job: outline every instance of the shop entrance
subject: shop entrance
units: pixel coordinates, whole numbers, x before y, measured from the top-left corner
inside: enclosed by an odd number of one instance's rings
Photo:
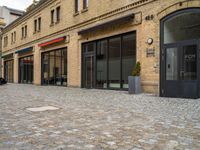
[[[33,69],[34,63],[33,56],[29,56],[21,58],[19,60],[19,81],[20,83],[31,84],[33,83]]]
[[[168,97],[191,98],[197,98],[200,96],[199,89],[200,74],[199,69],[200,64],[199,60],[200,40],[200,9],[189,9],[180,11],[167,17],[162,21],[161,26],[162,31],[161,42],[162,47],[161,56],[161,86],[160,92],[161,96]]]
[[[10,83],[13,83],[14,82],[13,77],[14,68],[14,64],[13,61],[14,63],[13,59],[11,60],[5,61],[4,64],[4,76],[6,81]]]
[[[67,86],[67,48],[61,48],[63,49],[59,49],[47,52],[42,53],[42,84],[45,85],[50,85],[63,86]]]
[[[94,56],[92,55],[87,55],[89,56],[85,56],[84,63],[85,73],[84,71],[85,76],[84,74],[85,84],[85,88],[94,88]]]
[[[118,35],[101,39],[87,43],[82,44],[82,87],[85,88],[112,89],[115,90],[128,90],[128,76],[130,76],[134,67],[136,63],[136,32],[132,32]]]

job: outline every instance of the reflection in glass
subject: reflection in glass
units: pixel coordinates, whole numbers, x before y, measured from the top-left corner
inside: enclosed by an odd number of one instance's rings
[[[183,52],[182,67],[183,71],[182,69],[181,79],[184,80],[196,80],[197,78],[197,46],[195,45],[191,45],[189,46],[184,46],[183,48]]]
[[[49,62],[49,54],[47,53],[48,54],[44,54],[43,57],[43,83],[45,84],[49,84],[49,79],[48,81],[49,75],[49,64],[48,66]]]
[[[109,40],[109,62],[108,60],[109,68],[109,77],[108,75],[109,83],[109,87],[112,88],[120,88],[120,73],[121,75],[120,70],[120,47],[121,43],[120,42],[121,38],[119,37],[115,37],[117,38],[113,38]]]
[[[85,60],[85,62],[86,73],[85,77],[86,77],[85,80],[86,88],[93,88],[93,81],[94,69],[93,60],[93,56],[89,56],[91,57],[86,57]]]
[[[4,69],[5,73],[4,71],[4,77],[7,82],[12,83],[13,83],[13,68],[14,70],[13,65],[13,60],[8,60],[10,61],[5,61],[4,65],[5,71]]]
[[[55,65],[54,69],[55,79],[55,84],[57,85],[61,85],[62,84],[61,81],[61,62],[62,58],[61,55],[61,51],[55,51]]]
[[[166,51],[166,80],[178,80],[178,62],[177,64],[178,60],[178,49],[176,48],[168,48]]]
[[[128,88],[128,75],[129,77],[132,73],[132,71],[135,65],[136,59],[136,35],[134,34],[130,34],[123,36],[122,43],[122,82],[123,88]]]
[[[33,83],[33,64],[34,66],[33,56],[26,56],[28,57],[20,58],[19,60],[20,70],[19,68],[20,74],[20,83],[24,83],[31,84]]]
[[[62,51],[62,72],[61,77],[62,81],[62,85],[65,85],[66,87],[67,83],[67,51],[68,50],[64,49]]]
[[[108,88],[127,89],[128,87],[128,76],[131,75],[132,70],[135,65],[136,61],[136,33],[128,33],[130,34],[126,34],[113,37],[100,40],[84,44],[83,45],[83,86],[87,88],[89,83],[86,83],[87,75],[89,80],[91,78],[91,74],[92,73],[88,74],[88,70],[93,71],[95,82],[93,80],[92,85],[90,88],[93,88],[93,83],[95,88]],[[92,56],[95,56],[92,60],[95,65],[93,69],[91,69],[90,64],[91,66],[91,60],[87,60]],[[88,47],[93,50],[88,50],[89,48]]]
[[[93,43],[90,43],[84,44],[84,52],[94,52],[95,48],[95,43],[91,42]]]
[[[50,52],[46,52],[42,54],[42,58],[43,72],[42,71],[43,77],[43,84],[46,85],[65,85],[66,87],[67,83],[67,50],[65,49],[61,49],[53,51]]]
[[[97,44],[96,62],[97,69],[96,70],[96,88],[107,88],[107,40],[102,40],[103,41],[99,41]]]
[[[49,83],[50,85],[54,85],[55,83],[55,74],[54,69],[55,61],[55,57],[54,53],[55,53],[53,50],[51,53],[50,51],[49,58]]]
[[[171,18],[164,23],[164,44],[173,43],[180,41],[194,39],[199,39],[200,35],[200,13],[198,12],[190,12],[188,13],[183,13],[174,17]]]

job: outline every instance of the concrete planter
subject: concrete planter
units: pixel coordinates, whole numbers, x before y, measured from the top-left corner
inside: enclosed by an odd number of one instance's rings
[[[129,93],[130,94],[140,94],[141,92],[141,77],[139,76],[129,76],[128,79],[129,91],[128,89]]]

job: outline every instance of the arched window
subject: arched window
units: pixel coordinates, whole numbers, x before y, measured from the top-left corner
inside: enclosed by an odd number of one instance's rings
[[[199,39],[200,37],[200,11],[197,11],[195,8],[194,11],[188,11],[188,10],[181,12],[176,13],[172,15],[171,15],[165,19],[163,27],[164,27],[164,44],[174,43],[187,40],[195,39]]]

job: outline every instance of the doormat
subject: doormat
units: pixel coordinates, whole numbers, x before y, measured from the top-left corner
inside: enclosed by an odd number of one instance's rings
[[[49,111],[58,110],[59,108],[52,106],[45,106],[41,107],[29,108],[26,108],[26,110],[34,112],[38,112]]]

